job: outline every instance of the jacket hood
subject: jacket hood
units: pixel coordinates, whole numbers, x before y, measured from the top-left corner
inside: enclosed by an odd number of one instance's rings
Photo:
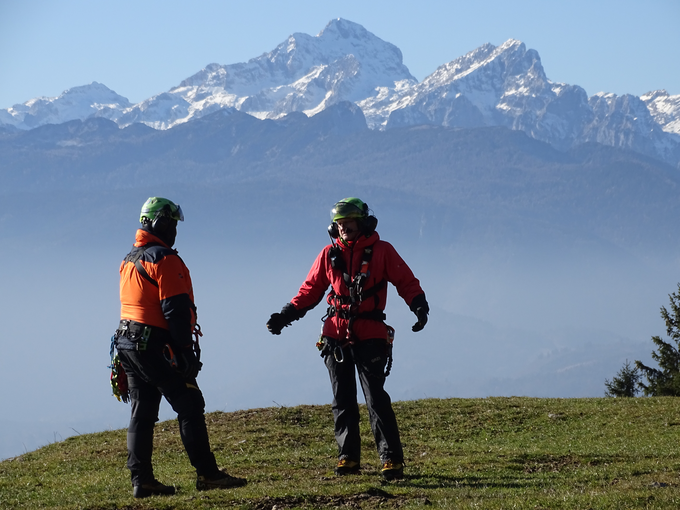
[[[171,248],[165,242],[155,235],[142,228],[139,228],[136,233],[134,246],[137,247],[143,246],[150,243],[156,243],[166,247]]]

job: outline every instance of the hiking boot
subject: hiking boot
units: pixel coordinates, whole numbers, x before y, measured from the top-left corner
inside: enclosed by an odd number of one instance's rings
[[[134,498],[144,498],[156,495],[175,495],[175,487],[163,484],[155,479],[149,482],[138,484],[133,487],[133,494]]]
[[[403,463],[395,463],[389,460],[383,464],[381,472],[382,476],[388,481],[400,479],[404,479],[403,470],[404,466]]]
[[[350,460],[342,457],[339,461],[334,471],[336,475],[340,476],[349,475],[355,475],[360,473],[360,463],[355,461]]]
[[[225,489],[244,486],[248,483],[245,478],[240,478],[232,476],[223,471],[219,471],[212,477],[198,475],[196,483],[196,489],[199,490]]]

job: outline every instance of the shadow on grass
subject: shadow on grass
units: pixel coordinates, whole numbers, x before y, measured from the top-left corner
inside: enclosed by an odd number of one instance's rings
[[[332,496],[312,496],[266,497],[256,500],[243,501],[245,508],[256,510],[269,510],[273,508],[281,509],[294,508],[337,508],[341,507],[358,508],[365,506],[372,508],[381,507],[389,502],[391,506],[400,507],[409,500],[417,499],[424,504],[430,504],[429,499],[422,497],[414,497],[399,495],[393,495],[383,490],[376,488],[371,488],[363,492],[355,494]]]
[[[459,477],[440,475],[414,476],[408,476],[401,482],[415,488],[422,489],[460,488],[495,488],[518,489],[541,485],[542,480],[526,479],[519,480],[515,478],[505,481],[500,480],[496,477],[492,478],[463,476]]]

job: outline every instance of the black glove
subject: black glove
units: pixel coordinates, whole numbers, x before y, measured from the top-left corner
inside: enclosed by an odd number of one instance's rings
[[[197,357],[194,350],[190,347],[184,349],[179,353],[178,360],[178,369],[183,378],[188,380],[195,379],[203,366]]]
[[[290,324],[286,319],[284,315],[280,313],[273,313],[270,318],[266,325],[268,330],[275,335],[280,335],[283,328]]]
[[[282,309],[280,313],[273,313],[266,325],[268,330],[273,334],[279,335],[284,327],[289,326],[294,321],[304,316],[305,312],[301,312],[295,309],[295,308],[291,303],[287,303]]]
[[[422,294],[415,297],[412,302],[410,306],[411,311],[415,314],[418,320],[412,327],[412,331],[415,332],[421,331],[426,325],[428,320],[429,306],[425,298],[425,294]]]

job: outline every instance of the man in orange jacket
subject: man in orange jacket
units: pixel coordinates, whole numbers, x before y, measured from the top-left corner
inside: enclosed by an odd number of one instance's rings
[[[371,426],[382,465],[382,475],[389,480],[403,478],[404,457],[397,424],[389,396],[384,387],[394,330],[384,323],[387,294],[387,282],[392,283],[418,319],[412,331],[421,331],[427,322],[429,307],[419,282],[391,244],[381,240],[376,230],[377,220],[363,201],[354,197],[341,200],[331,210],[331,225],[328,230],[333,242],[322,250],[316,259],[297,295],[278,313],[272,314],[266,326],[272,334],[280,334],[283,328],[302,317],[321,301],[327,288],[332,286],[326,300],[329,306],[318,346],[322,352],[331,379],[336,440],[338,444],[339,458],[335,471],[339,475],[360,473],[360,458],[359,415],[355,374],[356,368],[366,401]]]
[[[205,401],[195,379],[202,366],[193,334],[196,324],[196,310],[191,279],[188,269],[173,247],[175,241],[177,222],[184,219],[181,208],[170,200],[154,197],[148,199],[142,208],[140,219],[142,226],[136,233],[136,241],[120,267],[121,322],[115,336],[115,344],[127,379],[132,410],[127,436],[128,448],[128,467],[131,473],[134,497],[142,498],[154,495],[170,495],[175,493],[174,486],[165,485],[155,479],[152,463],[154,425],[157,421],[161,397],[164,396],[178,416],[180,435],[189,458],[197,473],[196,489],[201,490],[227,488],[245,485],[247,480],[234,477],[219,469],[211,449],[204,416]]]

